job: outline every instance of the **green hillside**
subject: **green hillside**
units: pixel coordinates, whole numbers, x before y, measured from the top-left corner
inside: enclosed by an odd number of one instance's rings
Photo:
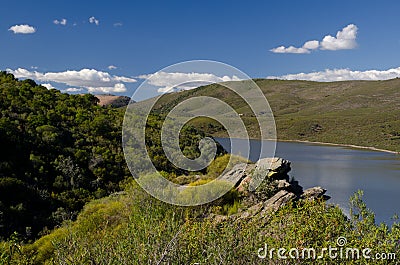
[[[278,80],[256,79],[255,81],[267,98],[275,117],[277,128],[277,136],[279,140],[303,140],[356,145],[380,148],[400,152],[400,79],[381,81],[353,81],[331,82],[292,81]],[[190,97],[203,96],[217,97],[230,105],[240,114],[250,133],[250,137],[257,137],[258,128],[255,122],[255,115],[242,99],[221,85],[213,84],[192,90],[164,95],[155,107],[156,112],[166,113],[178,103]],[[221,125],[203,118],[192,121],[195,126],[204,130],[215,136],[226,136]],[[245,87],[247,81],[241,81]]]
[[[120,182],[132,176],[126,165],[122,147],[122,125],[124,109],[98,105],[98,99],[92,95],[70,95],[54,89],[49,90],[29,79],[21,81],[6,72],[0,72],[0,239],[7,238],[15,232],[25,239],[33,239],[67,220],[74,220],[81,209],[89,201],[120,191]],[[180,170],[169,163],[160,145],[160,134],[161,120],[156,116],[150,116],[148,120],[146,138],[149,153],[157,169],[169,175],[172,180],[174,176],[187,174],[185,170]],[[185,153],[194,157],[199,156],[198,141],[204,135],[193,128],[185,127],[181,135],[181,145],[185,145]],[[219,154],[224,153],[223,148],[218,149]]]

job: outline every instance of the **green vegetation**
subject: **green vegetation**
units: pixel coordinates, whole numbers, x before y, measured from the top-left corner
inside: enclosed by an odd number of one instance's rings
[[[336,240],[341,236],[347,239],[346,247],[363,249],[372,248],[371,256],[379,252],[400,254],[400,227],[397,223],[390,228],[383,224],[375,225],[373,215],[361,200],[362,193],[358,193],[351,199],[353,212],[349,220],[338,207],[328,205],[322,201],[303,201],[287,205],[276,213],[265,218],[230,218],[219,220],[211,213],[217,208],[216,204],[189,208],[172,206],[156,200],[143,191],[134,182],[127,184],[125,193],[93,201],[86,205],[75,222],[69,222],[32,244],[22,245],[15,239],[0,246],[4,253],[2,258],[10,264],[191,264],[195,263],[220,264],[264,264],[270,261],[269,257],[261,260],[257,255],[258,250],[267,244],[268,248],[296,248],[300,250],[313,247],[319,251],[325,247],[337,247]],[[327,264],[333,261],[327,254],[324,259],[289,259],[289,264]],[[341,264],[365,264],[369,261],[364,259],[348,259],[336,259]],[[387,260],[374,260],[374,264],[392,264]],[[275,253],[271,262],[282,264]]]
[[[383,81],[353,81],[331,82],[292,81],[257,79],[255,81],[267,98],[275,117],[277,128],[277,136],[279,140],[303,140],[356,145],[380,148],[400,152],[400,96],[399,92],[400,86],[400,79],[395,79]],[[243,100],[231,91],[218,84],[212,84],[197,89],[164,95],[156,107],[156,111],[160,113],[166,113],[175,105],[191,97],[202,96],[216,97],[226,102],[240,114],[250,133],[250,137],[259,138],[259,130],[254,117],[260,113],[253,113]],[[227,136],[219,123],[205,118],[199,118],[192,121],[194,126],[215,136]],[[245,81],[241,81],[246,86]]]
[[[0,72],[0,144],[2,148],[0,155],[0,212],[2,217],[0,221],[0,236],[7,237],[15,231],[27,238],[33,238],[44,229],[50,228],[66,219],[74,218],[84,204],[93,199],[107,195],[118,190],[118,182],[129,176],[120,145],[122,113],[110,108],[102,108],[97,105],[98,99],[92,95],[68,95],[56,90],[49,90],[30,80],[18,81],[10,74]]]
[[[120,190],[119,183],[131,175],[126,165],[121,144],[121,132],[124,110],[107,106],[98,106],[98,99],[92,95],[74,95],[64,94],[55,89],[49,90],[31,80],[20,81],[5,72],[0,72],[0,145],[2,149],[0,153],[0,238],[7,238],[16,231],[24,239],[32,239],[66,220],[73,220],[85,204],[93,199],[102,197]],[[148,120],[146,131],[146,141],[149,153],[158,170],[163,170],[170,178],[189,173],[178,169],[169,162],[162,150],[160,140],[161,119],[156,115],[151,115]],[[198,142],[205,135],[186,125],[181,134],[181,146],[188,157],[199,157]],[[224,153],[223,149],[219,146],[219,154]]]

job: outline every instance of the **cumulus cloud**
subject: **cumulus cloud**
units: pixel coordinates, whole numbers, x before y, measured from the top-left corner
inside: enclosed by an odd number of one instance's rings
[[[107,67],[109,68],[107,69],[112,70],[117,69],[117,67],[113,65],[111,65]]]
[[[350,24],[344,28],[340,31],[337,32],[336,37],[335,37],[329,35],[325,36],[321,42],[321,50],[335,50],[352,49],[356,47],[357,45],[356,41],[357,31],[358,29],[356,25],[352,24]]]
[[[319,48],[319,41],[315,40],[310,40],[312,41],[308,41],[304,43],[303,48],[309,50],[314,50]]]
[[[9,69],[6,70],[18,78],[28,78],[44,82],[52,82],[59,83],[79,88],[83,88],[91,92],[105,92],[109,93],[114,92],[126,92],[126,87],[124,83],[133,83],[137,81],[129,77],[112,75],[106,72],[99,71],[94,69],[83,69],[78,71],[72,70],[61,72],[51,72],[43,73],[36,71],[30,71],[23,68],[19,68],[15,70]]]
[[[197,87],[203,85],[210,83],[214,83],[230,81],[237,81],[242,80],[236,76],[228,77],[230,76],[225,76],[219,77],[213,74],[207,73],[194,73],[196,72],[188,73],[176,72],[172,73],[166,72],[156,72],[158,73],[147,75],[142,75],[137,78],[148,79],[149,84],[158,87],[158,92],[163,93],[173,92],[175,91],[192,89]],[[174,85],[179,84],[178,87]]]
[[[327,69],[323,71],[313,72],[309,73],[305,73],[291,74],[279,76],[269,76],[266,78],[273,79],[296,80],[304,80],[326,82],[334,81],[357,80],[384,80],[396,78],[400,77],[400,67],[386,70],[373,70],[359,71],[355,71],[348,69]]]
[[[93,16],[89,18],[89,23],[94,24],[98,26],[99,24],[99,20],[97,19]]]
[[[20,25],[16,25],[12,26],[7,30],[12,31],[13,31],[14,34],[31,34],[36,32],[36,29],[32,26],[26,24],[22,24]]]
[[[337,32],[336,37],[329,35],[325,36],[321,41],[313,40],[305,42],[302,47],[298,48],[293,46],[286,47],[284,46],[280,46],[276,48],[269,50],[274,53],[288,53],[303,54],[307,54],[314,50],[320,49],[321,50],[335,50],[354,49],[357,45],[356,38],[358,29],[356,25],[350,24],[341,30]]]
[[[55,19],[53,22],[53,23],[57,25],[61,25],[65,26],[67,24],[67,20],[64,18],[60,20]]]
[[[118,27],[123,26],[123,23],[119,22],[117,22],[113,24],[114,27]]]

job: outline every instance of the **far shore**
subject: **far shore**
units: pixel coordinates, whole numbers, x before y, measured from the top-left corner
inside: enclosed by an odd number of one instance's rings
[[[385,152],[395,154],[400,154],[400,152],[399,152],[388,150],[372,147],[363,146],[348,144],[341,144],[333,143],[321,142],[302,140],[276,140],[279,142],[291,142],[308,143],[313,144],[328,145],[332,146],[349,147],[353,148],[370,150],[375,151]]]
[[[340,144],[336,143],[320,142],[316,141],[300,140],[294,140],[280,139],[276,139],[277,142],[290,142],[307,143],[312,144],[325,145],[343,147],[348,147],[358,149],[362,149],[374,151],[384,152],[399,155],[400,153],[395,151],[378,148],[372,147],[355,145],[351,144]],[[248,138],[251,140],[261,140],[258,138]],[[214,137],[217,138],[230,138],[225,136],[226,137]],[[273,139],[264,139],[267,140],[275,140]],[[238,139],[242,139],[240,138],[235,138]]]

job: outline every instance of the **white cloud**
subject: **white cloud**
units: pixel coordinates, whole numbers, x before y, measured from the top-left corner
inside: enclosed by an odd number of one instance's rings
[[[114,27],[118,27],[123,26],[123,23],[119,22],[117,22],[113,24]]]
[[[293,46],[286,47],[284,46],[280,46],[276,48],[269,50],[274,53],[286,53],[305,54],[309,53],[313,50],[317,50],[318,48],[322,50],[333,50],[354,49],[357,45],[356,41],[357,31],[358,30],[357,26],[353,24],[350,24],[344,28],[340,31],[337,32],[336,37],[329,35],[325,36],[321,41],[313,40],[305,42],[302,47],[298,48]]]
[[[142,75],[137,78],[148,79],[149,84],[158,87],[158,92],[162,93],[178,91],[179,90],[187,90],[195,88],[199,86],[204,85],[210,83],[214,83],[230,81],[237,81],[242,80],[236,76],[228,77],[230,76],[225,76],[219,77],[213,74],[205,73],[188,73],[176,72],[172,73],[164,72],[156,72],[158,73],[147,75]],[[174,85],[179,84],[178,87]]]
[[[65,26],[67,24],[67,20],[64,18],[60,20],[57,20],[57,19],[52,22],[57,25],[61,25]]]
[[[94,93],[98,92],[107,93],[115,93],[124,92],[126,91],[126,87],[125,84],[121,83],[117,83],[112,87],[88,87],[88,91]]]
[[[117,67],[113,65],[111,65],[107,67],[109,68],[107,69],[112,70],[117,69]]]
[[[36,29],[32,26],[25,24],[21,25],[15,25],[9,28],[9,31],[13,31],[14,34],[31,34],[36,32]]]
[[[319,41],[315,40],[310,40],[312,41],[308,41],[304,43],[303,48],[310,50],[314,50],[319,48]]]
[[[54,89],[54,87],[49,83],[43,83],[45,84],[40,84],[43,86],[50,90],[50,89]]]
[[[65,92],[79,92],[83,90],[82,88],[76,88],[70,87],[72,88],[68,88],[64,90],[61,91]]]
[[[279,46],[279,47],[271,49],[270,51],[272,51],[274,53],[290,53],[301,54],[310,53],[310,51],[308,49],[304,48],[297,48],[293,46],[286,47],[282,46]]]
[[[336,37],[331,36],[329,35],[325,36],[321,42],[321,49],[324,50],[334,50],[353,49],[357,46],[356,39],[358,27],[352,23],[344,28],[340,31],[337,32]]]
[[[355,80],[384,80],[396,78],[400,77],[400,67],[386,70],[373,70],[359,71],[355,71],[348,69],[327,69],[323,71],[313,72],[309,73],[305,73],[291,74],[279,76],[269,76],[266,78],[273,79],[296,80],[304,80],[326,82],[334,81]]]
[[[129,77],[112,75],[106,72],[99,71],[94,69],[83,69],[78,71],[72,70],[61,72],[51,72],[43,73],[36,71],[31,71],[21,68],[15,70],[7,69],[8,72],[12,73],[15,77],[20,78],[28,78],[40,81],[48,82],[52,82],[64,84],[75,87],[87,89],[90,92],[126,92],[126,87],[124,83],[133,83],[137,81]]]
[[[93,16],[89,18],[89,23],[94,24],[96,24],[98,27],[99,23],[99,20],[98,20]]]

